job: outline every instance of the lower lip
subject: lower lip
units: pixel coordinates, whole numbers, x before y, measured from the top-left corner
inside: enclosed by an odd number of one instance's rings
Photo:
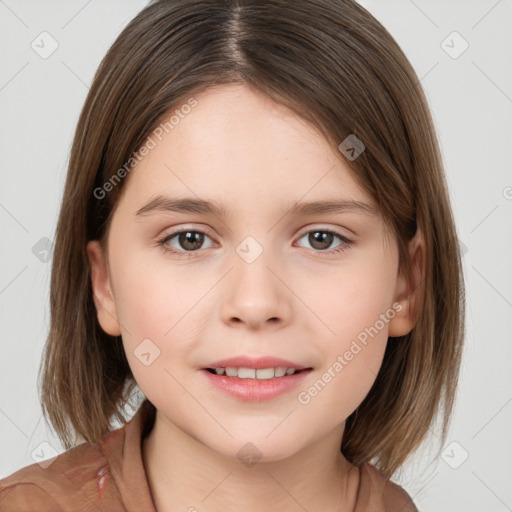
[[[255,379],[244,379],[228,377],[224,375],[211,374],[207,369],[202,370],[213,386],[229,395],[241,400],[249,402],[257,402],[269,400],[288,392],[300,384],[312,370],[311,369],[303,370],[298,373],[281,377],[261,380]]]

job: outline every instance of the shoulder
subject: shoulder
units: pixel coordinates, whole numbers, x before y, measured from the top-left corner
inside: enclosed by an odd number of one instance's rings
[[[110,488],[108,493],[103,492],[98,482],[104,482],[108,477],[108,469],[107,462],[97,444],[84,443],[62,453],[55,458],[36,463],[22,468],[0,480],[0,511],[7,512],[37,510],[43,512],[55,511],[64,512],[76,510],[78,505],[88,501],[92,507],[103,504],[105,500],[112,501],[112,494],[115,490]]]
[[[390,512],[419,512],[409,494],[399,485],[384,477],[382,473],[375,467],[368,463],[361,465],[360,499],[361,511],[368,509]]]
[[[63,510],[59,505],[44,489],[40,488],[37,484],[29,482],[21,482],[8,484],[4,484],[4,480],[0,480],[0,510],[7,512],[25,512],[31,510],[35,510],[35,505],[37,505],[37,510],[49,512],[60,512]]]

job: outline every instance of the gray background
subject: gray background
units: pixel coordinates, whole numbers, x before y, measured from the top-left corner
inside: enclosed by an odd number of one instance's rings
[[[512,113],[512,0],[449,1],[403,0],[360,0],[362,4],[392,33],[414,66],[427,95],[439,135],[459,236],[464,246],[464,265],[467,287],[467,337],[456,410],[446,446],[439,447],[439,429],[433,428],[427,441],[393,479],[405,487],[421,511],[501,512],[512,509],[512,389],[510,376],[512,316],[512,173],[511,169]],[[36,461],[39,453],[63,452],[63,448],[43,420],[37,395],[36,376],[49,322],[48,293],[51,250],[73,132],[95,70],[114,39],[146,2],[141,0],[80,0],[56,1],[0,0],[0,167],[1,171],[0,216],[2,247],[0,264],[1,344],[0,371],[0,478]],[[41,52],[50,51],[54,39],[59,47],[45,59],[31,47],[32,43]],[[442,458],[433,458],[438,448],[442,448]],[[466,40],[470,47],[459,55]],[[45,30],[51,36],[39,36]]]

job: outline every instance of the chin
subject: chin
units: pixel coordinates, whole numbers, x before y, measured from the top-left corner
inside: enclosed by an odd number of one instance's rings
[[[289,445],[284,444],[284,438],[277,436],[272,440],[265,439],[265,436],[257,435],[251,438],[246,435],[242,438],[237,438],[230,440],[229,446],[206,445],[211,449],[220,455],[228,459],[240,461],[244,465],[249,468],[257,463],[268,462],[274,462],[286,459],[294,455],[297,451],[297,444],[291,442],[292,440],[288,437]]]

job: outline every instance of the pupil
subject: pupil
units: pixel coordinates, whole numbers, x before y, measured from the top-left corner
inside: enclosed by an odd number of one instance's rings
[[[331,233],[317,231],[319,232],[314,232],[310,233],[310,242],[312,246],[318,249],[323,249],[327,248],[331,245],[333,236],[335,236]],[[321,247],[315,247],[314,243],[320,243]]]
[[[188,250],[195,250],[200,248],[203,242],[203,236],[201,233],[189,232],[184,232],[186,233],[181,233],[179,239],[180,245],[184,248]]]

